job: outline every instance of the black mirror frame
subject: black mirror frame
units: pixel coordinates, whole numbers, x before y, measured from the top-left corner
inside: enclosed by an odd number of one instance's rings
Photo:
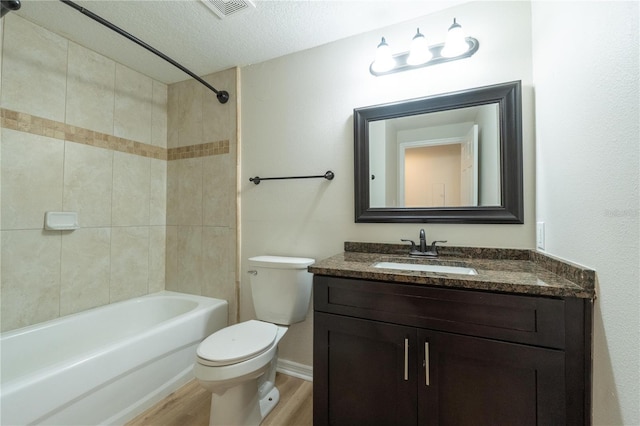
[[[496,224],[524,224],[523,187],[523,163],[521,97],[521,81],[515,81],[506,83],[398,102],[354,109],[354,131],[355,223],[473,223]],[[500,154],[501,172],[500,176],[502,205],[498,206],[416,208],[370,208],[369,165],[369,122],[440,111],[499,103]]]

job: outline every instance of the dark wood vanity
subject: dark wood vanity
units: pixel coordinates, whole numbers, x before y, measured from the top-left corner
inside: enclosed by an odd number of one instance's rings
[[[595,275],[592,271],[527,250],[444,248],[456,256],[444,256],[434,262],[465,263],[479,272],[474,276],[378,269],[373,264],[391,259],[408,263],[427,262],[400,255],[407,247],[391,245],[367,245],[347,243],[345,253],[319,262],[308,269],[314,273],[314,425],[562,425],[591,424],[591,330]]]

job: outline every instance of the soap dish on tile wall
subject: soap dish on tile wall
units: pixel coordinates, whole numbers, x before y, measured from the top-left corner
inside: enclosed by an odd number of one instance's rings
[[[45,230],[75,230],[80,228],[78,221],[78,216],[77,212],[45,212]]]

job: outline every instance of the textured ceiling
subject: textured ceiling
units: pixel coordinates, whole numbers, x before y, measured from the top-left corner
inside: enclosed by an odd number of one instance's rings
[[[459,0],[440,1],[390,0],[257,0],[256,7],[221,19],[199,0],[77,0],[77,4],[104,18],[177,61],[198,75],[204,75],[232,67],[253,64],[422,16],[469,1]],[[190,78],[186,74],[151,53],[57,0],[22,0],[22,9],[14,13],[73,41],[162,82],[171,83]]]

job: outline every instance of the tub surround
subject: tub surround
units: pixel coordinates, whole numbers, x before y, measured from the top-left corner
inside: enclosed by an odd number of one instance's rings
[[[595,299],[595,271],[531,250],[443,246],[439,247],[440,256],[436,259],[426,259],[408,256],[409,248],[407,244],[397,244],[344,242],[345,252],[320,261],[309,267],[310,272],[319,275],[425,285],[450,288],[480,290],[516,294]],[[477,270],[478,275],[465,275],[382,269],[374,267],[374,263],[391,261],[409,263],[444,263],[453,266],[467,266]]]
[[[229,300],[229,321],[237,321],[236,235],[237,95],[224,106],[194,79],[168,85],[130,69],[31,22],[14,13],[2,18],[2,89],[0,99],[1,154],[0,181],[2,275],[1,330],[7,331],[165,289]],[[45,211],[77,211],[80,228],[72,233],[42,231]],[[211,85],[238,89],[237,68],[204,76]]]

